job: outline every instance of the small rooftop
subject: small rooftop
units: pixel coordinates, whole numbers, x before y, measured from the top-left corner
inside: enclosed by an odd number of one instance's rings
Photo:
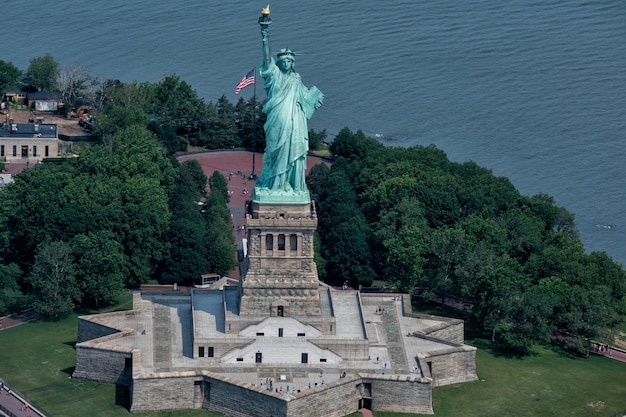
[[[0,130],[0,137],[7,138],[32,138],[36,139],[45,138],[58,139],[58,134],[57,125],[44,123],[45,124],[33,123],[2,123]]]

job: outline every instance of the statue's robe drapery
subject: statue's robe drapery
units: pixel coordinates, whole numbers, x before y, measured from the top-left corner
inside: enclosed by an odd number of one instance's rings
[[[322,94],[314,86],[310,91],[304,86],[299,75],[295,72],[283,73],[272,58],[269,66],[265,68],[262,63],[260,70],[261,75],[264,79],[264,85],[267,95],[267,102],[263,108],[263,112],[268,116],[264,127],[266,138],[266,147],[263,159],[263,166],[261,174],[256,183],[257,188],[275,191],[297,192],[306,190],[305,176],[306,168],[306,155],[308,151],[308,136],[307,119],[311,117],[315,109],[315,105]]]

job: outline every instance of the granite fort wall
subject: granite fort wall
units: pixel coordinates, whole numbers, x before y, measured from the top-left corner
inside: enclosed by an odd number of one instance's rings
[[[90,320],[90,316],[85,317],[78,317],[78,328],[77,343],[81,343],[90,340],[110,335],[119,332],[119,330],[106,325],[95,322]]]
[[[161,411],[179,409],[204,409],[221,413],[233,417],[342,417],[358,410],[360,398],[370,395],[370,390],[364,390],[364,383],[371,385],[372,406],[374,410],[432,414],[431,399],[431,384],[422,382],[414,377],[351,376],[289,396],[220,376],[203,370],[202,374],[191,372],[172,372],[137,378],[133,382],[131,411],[140,412]]]
[[[456,320],[455,321],[445,322],[438,324],[440,325],[433,326],[424,330],[422,334],[433,338],[457,344],[464,344],[464,322]]]
[[[432,386],[430,381],[419,378],[414,375],[362,375],[363,384],[370,384],[371,388],[372,409],[376,411],[389,411],[405,413],[433,414],[432,403]]]
[[[458,346],[436,352],[430,352],[419,358],[421,366],[425,376],[432,378],[434,387],[477,380],[476,367],[476,348],[468,346]]]
[[[190,372],[172,372],[164,374],[157,374],[153,376],[134,378],[131,388],[131,412],[163,411],[168,410],[202,408],[202,393],[198,394],[196,386],[202,387],[202,378],[192,371]]]
[[[321,387],[314,388],[301,393],[296,394],[294,399],[291,399],[288,404],[288,412],[286,417],[300,417],[304,416],[321,417],[340,417],[353,413],[358,410],[359,402],[361,395],[359,388],[361,381],[359,377],[354,376],[348,377],[332,382]]]
[[[73,378],[85,379],[100,382],[127,385],[131,385],[132,356],[132,349],[122,350],[101,349],[88,346],[84,346],[76,345],[76,364]]]

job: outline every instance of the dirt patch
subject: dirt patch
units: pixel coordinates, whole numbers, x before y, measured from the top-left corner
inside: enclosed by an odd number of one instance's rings
[[[602,401],[595,401],[587,404],[586,405],[591,408],[597,411],[601,410],[606,407],[606,403],[605,403]]]
[[[626,349],[626,333],[622,332],[618,332],[620,333],[615,337],[614,341],[614,345],[620,348],[625,349]]]
[[[27,110],[14,110],[16,111],[11,111],[10,116],[16,123],[28,123],[30,118],[43,118],[44,123],[52,123],[57,124],[59,135],[74,136],[87,136],[91,135],[91,132],[82,128],[78,123],[78,119],[68,119],[67,117],[45,112],[31,112]],[[3,123],[6,116],[2,115],[2,121]]]

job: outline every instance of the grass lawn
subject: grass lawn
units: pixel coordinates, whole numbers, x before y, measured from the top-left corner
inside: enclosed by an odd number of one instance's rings
[[[545,416],[564,417],[576,417],[595,416],[610,417],[626,415],[626,364],[608,358],[593,356],[586,358],[573,357],[543,348],[537,348],[535,355],[521,359],[514,359],[495,356],[486,349],[478,349],[477,356],[477,372],[480,380],[474,383],[454,385],[436,388],[433,393],[433,405],[436,415],[440,417],[463,416],[500,417],[506,416],[525,417]]]
[[[436,388],[433,393],[433,405],[436,417],[474,417],[537,417],[620,417],[626,414],[626,364],[602,357],[576,358],[539,347],[535,355],[522,359],[507,358],[495,355],[479,344],[477,356],[477,370],[480,381]],[[0,331],[0,376],[14,388],[22,392],[31,403],[52,417],[93,417],[140,416],[163,417],[215,417],[220,415],[202,410],[131,414],[126,408],[128,397],[124,390],[115,386],[71,379],[75,363],[74,345],[77,335],[77,314],[56,322],[39,321]],[[416,415],[375,412],[374,417],[407,417]],[[120,306],[131,308],[127,295],[120,299]],[[354,413],[353,417],[360,417],[360,413]]]
[[[575,358],[543,348],[537,348],[534,356],[522,359],[514,359],[495,356],[486,349],[479,349],[477,355],[477,372],[480,380],[472,383],[458,384],[435,388],[433,392],[433,406],[436,417],[617,417],[626,416],[626,364],[603,357]],[[413,414],[374,412],[374,417],[400,417],[417,416]],[[360,417],[360,413],[354,413],[350,417]]]

